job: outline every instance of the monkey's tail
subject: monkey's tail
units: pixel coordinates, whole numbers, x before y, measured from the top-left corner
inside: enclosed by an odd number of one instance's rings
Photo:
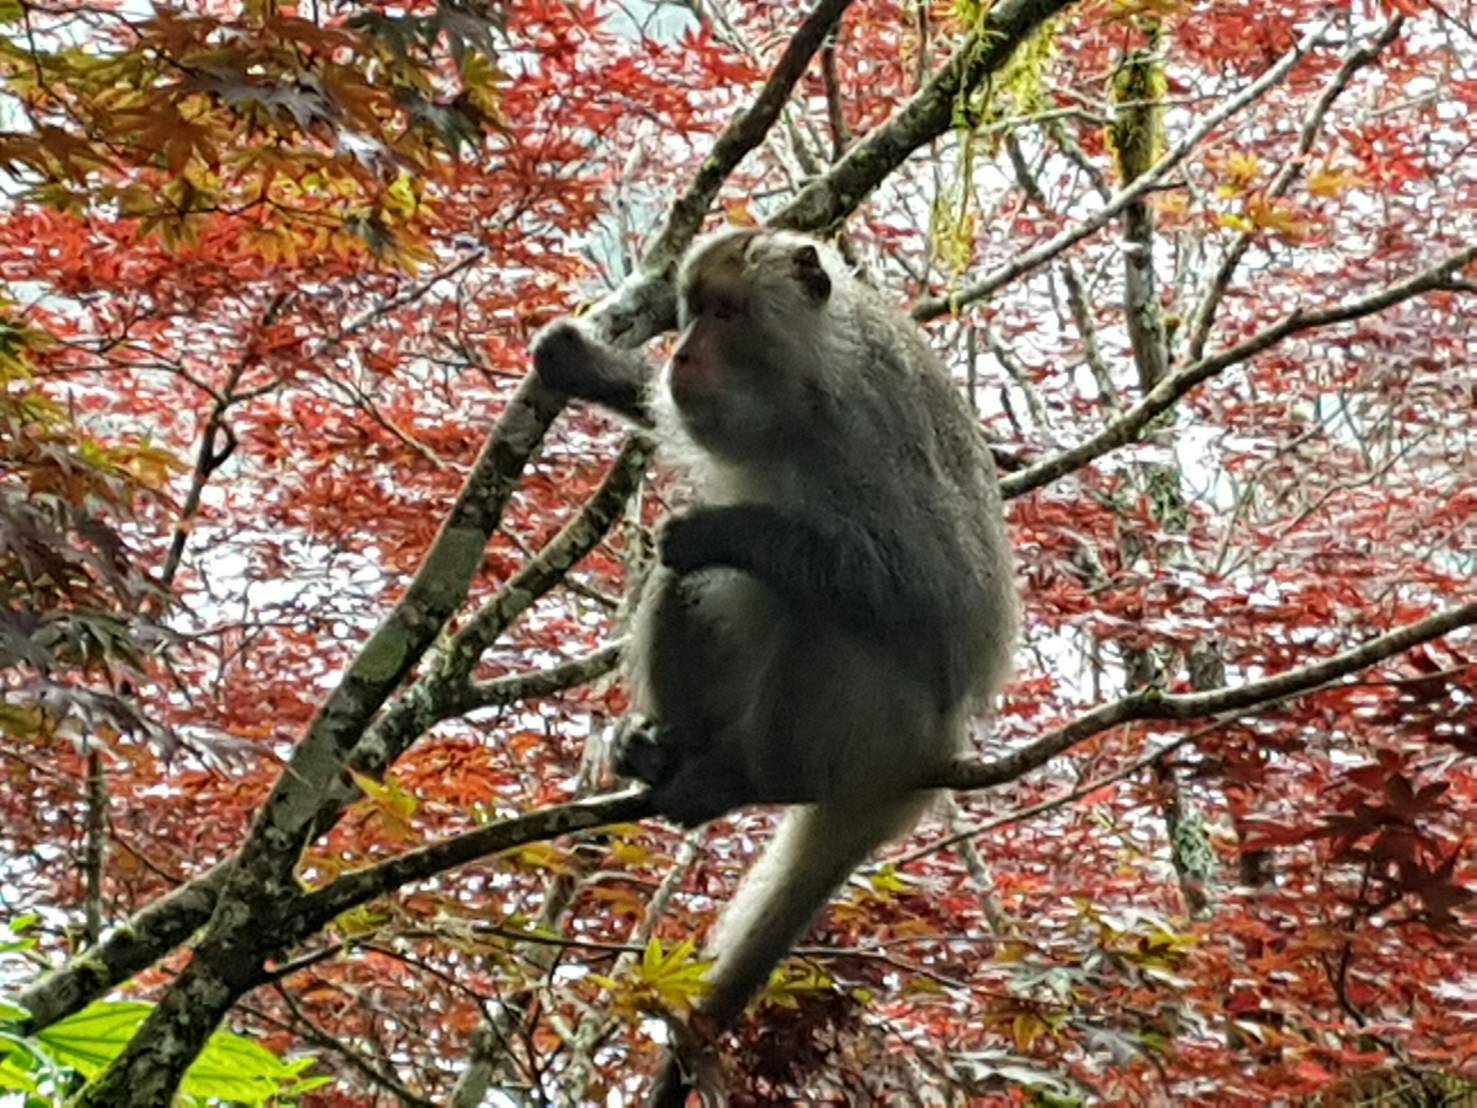
[[[702,1020],[712,1029],[724,1029],[737,1020],[752,997],[762,989],[775,965],[783,959],[848,875],[884,843],[907,832],[931,805],[934,794],[918,791],[899,799],[876,800],[863,804],[836,802],[793,808],[785,816],[767,848],[742,880],[729,906],[721,914],[707,943],[707,954],[716,961],[708,976],[713,991],[701,1001]],[[722,1094],[706,1087],[717,1060],[710,1054],[705,1058],[672,1058],[658,1082],[649,1103],[653,1108],[684,1105],[688,1091],[703,1091],[705,1104],[720,1103]]]
[[[741,1015],[749,1000],[767,983],[771,971],[801,937],[833,893],[857,867],[886,841],[901,836],[917,822],[933,799],[931,794],[916,791],[901,798],[873,800],[865,804],[834,802],[794,808],[786,814],[767,848],[742,880],[729,906],[720,915],[707,944],[707,954],[716,961],[708,976],[713,989],[701,1004],[705,1016],[718,1027],[727,1027]]]

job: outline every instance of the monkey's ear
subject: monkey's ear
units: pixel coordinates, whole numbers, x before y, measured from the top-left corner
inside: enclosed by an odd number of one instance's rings
[[[794,267],[796,279],[817,304],[824,303],[831,293],[831,280],[823,266],[817,249],[813,245],[807,244],[798,248],[794,255]]]

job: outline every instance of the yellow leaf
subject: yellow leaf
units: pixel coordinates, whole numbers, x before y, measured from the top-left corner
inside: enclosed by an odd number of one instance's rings
[[[916,994],[923,994],[936,995],[945,994],[946,990],[935,980],[923,975],[913,975],[904,980],[904,992],[911,995]]]
[[[830,990],[834,985],[833,979],[815,964],[805,961],[787,960],[773,971],[765,988],[759,996],[762,1001],[793,1010],[798,1007],[798,998],[805,994]]]
[[[1348,189],[1361,186],[1367,183],[1365,178],[1353,170],[1325,167],[1310,174],[1307,183],[1308,191],[1315,196],[1326,197],[1337,196]]]
[[[642,865],[652,860],[652,852],[641,844],[625,840],[618,839],[610,843],[609,850],[612,859],[631,866]]]
[[[498,857],[513,861],[520,866],[535,869],[543,869],[555,874],[568,875],[573,873],[574,869],[565,850],[546,842],[536,842],[523,845],[501,853]]]
[[[512,79],[494,63],[491,58],[479,51],[467,50],[463,56],[460,66],[461,75],[468,97],[475,107],[491,118],[501,120],[501,86]]]
[[[873,889],[880,892],[904,892],[909,890],[913,887],[912,882],[902,875],[898,874],[894,866],[888,864],[881,867],[869,877],[869,882]]]
[[[377,930],[390,920],[389,913],[369,905],[363,905],[342,914],[335,918],[333,925],[341,934],[351,937],[370,933]]]
[[[1224,163],[1225,171],[1232,180],[1244,185],[1255,179],[1261,170],[1259,160],[1254,154],[1237,151],[1227,156]]]
[[[1296,241],[1305,238],[1309,229],[1308,222],[1296,211],[1291,203],[1282,199],[1271,199],[1259,193],[1247,202],[1246,214],[1256,228],[1269,231],[1285,239]]]
[[[758,225],[758,221],[751,210],[748,198],[724,198],[721,202],[727,220],[730,225],[742,227],[753,227]]]

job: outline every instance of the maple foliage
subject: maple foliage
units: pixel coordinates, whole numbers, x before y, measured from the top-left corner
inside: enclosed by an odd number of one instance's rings
[[[848,255],[927,324],[999,455],[1027,625],[1012,686],[977,735],[983,777],[847,885],[724,1048],[726,1077],[740,1101],[967,1097],[971,1103],[1259,1103],[1457,1095],[1476,1083],[1477,856],[1473,550],[1477,551],[1476,39],[1460,4],[1147,0],[851,5],[824,46],[790,5],[419,1],[401,5],[0,0],[0,599],[1,898],[33,945],[1,945],[0,980],[27,1010],[12,1029],[32,1035],[107,995],[158,1000],[115,1067],[99,1066],[91,1090],[172,1088],[223,1015],[231,1028],[328,1081],[273,1090],[304,1105],[479,1103],[489,1089],[565,1103],[631,1103],[656,1069],[667,1036],[659,1015],[686,1013],[702,990],[701,938],[775,817],[748,809],[684,838],[629,799],[604,802],[599,737],[626,706],[617,666],[623,590],[676,490],[610,420],[528,383],[526,345],[538,326],[576,309],[626,341],[664,330],[671,261],[695,226],[771,219],[817,232],[838,220]],[[759,109],[789,57],[799,77],[776,120]]]

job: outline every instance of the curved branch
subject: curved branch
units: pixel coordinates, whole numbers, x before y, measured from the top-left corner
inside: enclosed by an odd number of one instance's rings
[[[1251,358],[1291,335],[1319,327],[1364,317],[1426,292],[1451,289],[1451,279],[1454,273],[1477,259],[1477,246],[1470,246],[1407,279],[1363,297],[1317,309],[1296,309],[1289,315],[1234,346],[1170,373],[1139,402],[1081,444],[1002,479],[1002,495],[1008,498],[1036,489],[1130,442],[1157,416],[1170,408],[1191,389],[1229,367]]]
[[[313,933],[341,913],[409,883],[431,877],[459,865],[526,844],[599,827],[649,818],[657,814],[646,789],[641,788],[555,805],[444,839],[378,864],[345,875],[319,889],[300,897],[287,924],[289,943]]]
[[[1477,600],[1402,627],[1335,656],[1262,680],[1201,693],[1166,695],[1149,692],[1134,694],[1094,710],[1013,753],[988,762],[960,761],[925,785],[930,788],[977,790],[1013,781],[1088,738],[1123,723],[1142,719],[1191,719],[1233,715],[1308,692],[1462,627],[1477,624]],[[657,814],[646,789],[635,789],[555,806],[458,835],[346,875],[301,898],[281,942],[285,945],[313,933],[335,916],[405,885],[495,852],[573,832],[648,818]],[[1157,758],[1174,745],[1155,751]]]

